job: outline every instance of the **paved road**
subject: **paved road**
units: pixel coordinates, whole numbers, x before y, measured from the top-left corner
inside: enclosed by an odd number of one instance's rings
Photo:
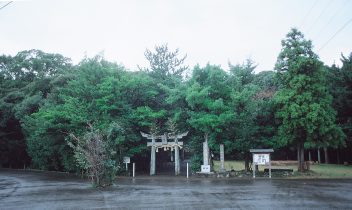
[[[89,182],[77,178],[54,174],[31,172],[0,170],[0,209],[141,209],[148,208],[153,209],[157,208],[162,209],[352,209],[352,180],[307,180],[259,179],[255,180],[249,179],[192,179],[188,180],[183,177],[140,177],[135,179],[125,178],[120,178],[115,186],[103,190],[93,189]]]

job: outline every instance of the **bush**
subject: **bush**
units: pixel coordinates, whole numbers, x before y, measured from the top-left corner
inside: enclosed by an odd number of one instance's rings
[[[70,134],[71,139],[72,141],[68,141],[68,145],[74,149],[74,156],[77,164],[81,169],[87,173],[88,177],[90,177],[92,181],[93,186],[100,187],[108,186],[112,184],[115,178],[117,169],[116,164],[112,157],[115,153],[109,145],[108,138],[97,129],[94,129],[92,125],[89,125],[89,130],[82,137],[78,138],[74,134]]]
[[[194,173],[201,170],[202,160],[203,162],[202,157],[202,155],[196,154],[194,154],[191,159],[191,169],[193,173]]]

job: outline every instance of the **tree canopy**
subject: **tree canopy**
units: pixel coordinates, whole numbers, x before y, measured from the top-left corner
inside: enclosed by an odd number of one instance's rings
[[[229,64],[228,71],[217,65],[208,64],[204,66],[197,65],[191,69],[185,64],[186,56],[180,56],[178,49],[170,50],[167,44],[156,47],[152,50],[146,49],[145,56],[150,65],[133,72],[120,65],[106,60],[101,56],[86,58],[76,65],[72,64],[70,59],[58,54],[45,53],[39,50],[23,51],[14,56],[0,55],[0,166],[20,168],[29,166],[33,168],[76,172],[84,170],[91,172],[92,165],[87,165],[87,160],[79,156],[80,152],[90,153],[87,146],[99,140],[105,142],[98,146],[105,155],[103,160],[113,166],[110,171],[121,170],[123,156],[148,160],[148,149],[145,142],[140,135],[140,131],[161,133],[168,132],[171,121],[173,130],[190,132],[184,140],[186,150],[192,163],[192,169],[199,170],[202,158],[202,141],[208,141],[212,154],[219,156],[219,144],[225,144],[225,155],[230,158],[246,159],[246,170],[250,169],[249,148],[273,148],[283,151],[291,147],[297,147],[300,155],[300,169],[304,158],[304,148],[311,149],[320,147],[343,148],[347,138],[347,147],[352,147],[351,141],[352,54],[348,56],[342,55],[342,66],[324,66],[313,50],[312,42],[304,38],[303,34],[296,29],[292,29],[282,42],[282,49],[278,57],[274,71],[256,72],[257,63],[249,59],[240,64]],[[72,142],[72,135],[78,140]]]

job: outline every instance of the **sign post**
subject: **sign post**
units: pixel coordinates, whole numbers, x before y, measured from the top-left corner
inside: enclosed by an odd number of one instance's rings
[[[123,161],[126,165],[126,172],[128,169],[128,165],[130,162],[130,157],[125,156],[123,159]]]
[[[255,178],[256,170],[256,165],[268,165],[269,167],[269,178],[271,178],[271,162],[270,153],[274,152],[274,150],[272,149],[250,149],[251,154],[252,152],[253,162],[253,178]]]

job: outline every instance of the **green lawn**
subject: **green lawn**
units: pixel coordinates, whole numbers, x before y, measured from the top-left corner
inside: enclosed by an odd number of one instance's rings
[[[352,166],[348,166],[331,164],[320,164],[318,165],[313,165],[311,166],[311,170],[317,174],[319,176],[325,178],[352,178]]]
[[[234,170],[238,171],[239,170],[244,170],[245,166],[244,168],[244,162],[242,161],[225,161],[224,166],[226,170],[227,171]],[[220,165],[220,161],[214,161],[214,171],[219,171]]]
[[[315,165],[311,165],[311,169],[312,173],[310,173],[310,177],[315,178],[352,178],[352,165],[348,166],[331,164],[313,164]],[[244,170],[244,161],[225,161],[225,168],[227,171],[232,170],[237,170],[235,171]],[[282,168],[293,169],[296,173],[297,171],[297,166],[292,164],[286,165],[283,164],[279,165],[275,164],[271,167],[274,168]],[[219,171],[220,161],[214,161],[214,169],[215,171]],[[261,166],[260,165],[259,170],[263,170],[268,166]],[[297,174],[294,176],[299,177],[304,175]]]

